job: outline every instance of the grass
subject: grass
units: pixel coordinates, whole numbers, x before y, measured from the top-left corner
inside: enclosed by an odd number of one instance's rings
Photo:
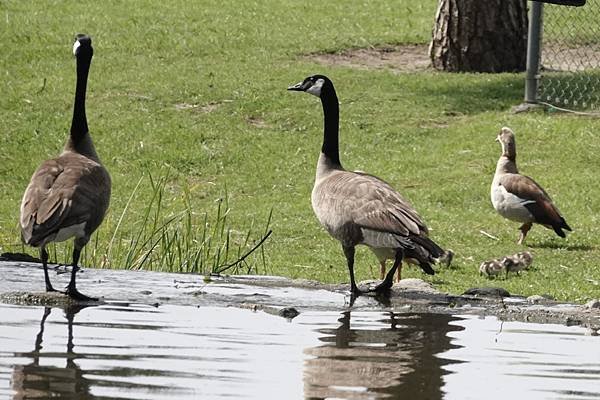
[[[221,198],[216,199],[214,207],[207,212],[199,213],[192,209],[189,186],[183,186],[180,199],[171,199],[171,204],[166,204],[169,179],[168,171],[156,179],[150,171],[141,176],[120,215],[110,214],[104,222],[104,226],[82,252],[81,264],[107,268],[125,267],[131,269],[138,269],[184,273],[192,273],[205,275],[226,273],[266,273],[266,262],[263,244],[273,232],[269,228],[272,214],[270,210],[266,220],[266,225],[261,237],[253,238],[257,235],[253,220],[246,231],[239,231],[232,228],[228,222],[228,216],[230,212],[227,193]],[[52,242],[49,246],[49,253],[53,259],[63,264],[71,264],[72,241],[63,246]],[[142,185],[149,185],[152,190],[151,197],[142,199],[137,198]],[[144,202],[140,213],[133,212],[131,205],[140,202]],[[106,233],[110,237],[102,237]]]
[[[310,196],[322,132],[322,109],[314,97],[285,91],[286,87],[317,71],[333,78],[341,103],[341,160],[347,168],[364,170],[384,178],[411,200],[430,227],[433,239],[457,253],[455,264],[430,278],[407,266],[402,276],[424,278],[443,290],[458,293],[471,286],[498,285],[518,294],[548,293],[562,300],[581,301],[600,297],[599,233],[600,191],[597,186],[600,120],[543,112],[514,115],[508,110],[523,99],[523,74],[448,74],[429,71],[397,75],[391,71],[318,65],[304,54],[380,45],[428,42],[437,1],[392,1],[274,2],[159,2],[147,0],[134,3],[107,1],[98,4],[72,1],[50,2],[40,11],[33,2],[1,1],[0,60],[0,112],[3,159],[0,165],[0,244],[3,251],[20,249],[18,227],[19,202],[30,175],[42,160],[59,154],[68,132],[74,84],[74,63],[70,51],[73,33],[83,31],[93,36],[95,49],[88,91],[88,120],[96,146],[114,181],[110,212],[91,244],[106,251],[109,267],[131,268],[147,248],[141,236],[135,252],[120,239],[133,240],[142,228],[152,238],[152,224],[145,218],[158,188],[149,183],[148,171],[161,182],[160,222],[178,214],[181,218],[169,224],[169,235],[200,235],[204,213],[214,222],[219,202],[227,192],[227,228],[238,232],[235,245],[247,249],[261,236],[272,209],[269,226],[273,233],[257,256],[254,272],[333,282],[349,281],[341,247],[319,226],[311,211]],[[527,240],[535,256],[533,270],[492,282],[476,274],[480,261],[523,250],[515,244],[518,226],[499,217],[490,206],[489,188],[499,151],[494,135],[505,124],[516,131],[521,171],[536,178],[553,197],[574,231],[565,241],[543,227],[534,227]],[[377,260],[365,248],[357,252],[357,279],[367,279]],[[159,270],[164,259],[157,257],[145,266]],[[192,230],[185,222],[189,212],[196,215]],[[180,257],[169,246],[162,257]],[[498,242],[480,234],[480,229],[499,238]],[[252,237],[243,245],[247,232]]]

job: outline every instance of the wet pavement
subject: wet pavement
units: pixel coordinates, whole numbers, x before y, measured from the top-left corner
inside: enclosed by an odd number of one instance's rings
[[[79,289],[88,295],[105,297],[103,303],[75,304],[34,294],[43,288],[43,274],[38,265],[25,263],[0,263],[0,374],[0,398],[29,399],[49,398],[92,399],[195,399],[199,398],[296,399],[344,398],[349,399],[405,398],[424,399],[504,399],[508,397],[534,399],[600,399],[600,337],[595,324],[600,311],[570,304],[529,304],[525,299],[484,299],[444,295],[419,282],[395,288],[391,301],[384,305],[372,297],[361,297],[350,307],[345,285],[329,285],[278,278],[245,277],[216,279],[206,284],[200,276],[109,270],[87,270],[78,276]],[[67,283],[69,275],[51,273],[55,288]],[[292,307],[300,313],[293,318],[281,318],[281,311]],[[527,323],[545,316],[544,322],[563,321],[559,323]],[[54,301],[54,308],[35,303]]]

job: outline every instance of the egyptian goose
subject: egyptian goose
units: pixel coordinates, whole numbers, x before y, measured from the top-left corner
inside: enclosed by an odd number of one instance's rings
[[[496,211],[505,218],[522,223],[520,229],[521,233],[517,243],[522,244],[533,223],[537,223],[555,231],[557,235],[564,238],[566,236],[563,229],[571,231],[571,229],[544,189],[531,178],[518,173],[516,162],[516,146],[514,133],[508,127],[503,127],[495,140],[500,142],[502,146],[502,153],[498,161],[491,188],[491,201]]]
[[[319,97],[322,103],[324,118],[324,132],[322,148],[317,164],[315,181],[311,197],[313,209],[319,221],[330,235],[341,242],[349,271],[351,290],[354,296],[361,293],[355,282],[354,269],[355,246],[363,244],[385,257],[394,259],[394,264],[382,283],[377,286],[373,291],[382,292],[389,290],[393,284],[394,273],[400,268],[403,258],[415,260],[426,273],[433,275],[434,271],[431,264],[445,252],[427,236],[428,229],[412,206],[395,190],[384,181],[372,175],[345,170],[340,163],[338,142],[339,128],[339,104],[334,86],[330,79],[322,75],[313,75],[287,89],[293,91],[303,91]]]
[[[71,277],[65,293],[73,298],[86,301],[96,300],[79,292],[76,287],[76,274],[81,250],[87,244],[91,235],[102,222],[110,201],[111,183],[109,174],[102,164],[96,152],[88,130],[85,106],[87,79],[93,53],[90,36],[77,35],[73,48],[73,53],[76,58],[77,76],[72,123],[69,138],[61,154],[56,158],[45,161],[34,173],[26,189],[21,203],[20,220],[22,239],[28,245],[39,247],[44,270],[46,291],[55,291],[50,281],[47,268],[48,254],[45,247],[51,242],[60,242],[74,237],[74,245]]]

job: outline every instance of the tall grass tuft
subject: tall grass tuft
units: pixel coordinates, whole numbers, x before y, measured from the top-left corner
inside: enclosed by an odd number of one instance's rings
[[[271,234],[270,226],[272,214],[270,210],[263,227],[257,228],[254,219],[249,222],[250,226],[242,230],[234,229],[227,219],[231,211],[228,204],[228,195],[226,189],[224,196],[215,200],[214,209],[201,212],[193,211],[191,190],[187,184],[182,185],[180,207],[173,206],[172,199],[166,199],[167,185],[174,181],[168,173],[158,177],[147,171],[139,180],[120,213],[107,216],[102,228],[97,231],[82,253],[81,265],[98,267],[202,274],[237,273],[266,273],[266,259],[264,243]],[[70,263],[71,245],[53,245],[48,249],[55,260],[62,260],[66,264]],[[144,185],[150,185],[151,193],[142,210],[133,210],[130,206],[134,203],[139,204],[140,189]],[[64,253],[58,251],[62,246]]]

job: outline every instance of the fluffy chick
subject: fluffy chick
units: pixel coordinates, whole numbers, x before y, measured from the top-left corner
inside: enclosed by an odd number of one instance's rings
[[[496,276],[500,274],[505,268],[504,260],[498,260],[494,259],[496,260],[491,260],[482,262],[479,267],[479,271],[480,275],[486,275],[487,277]]]

